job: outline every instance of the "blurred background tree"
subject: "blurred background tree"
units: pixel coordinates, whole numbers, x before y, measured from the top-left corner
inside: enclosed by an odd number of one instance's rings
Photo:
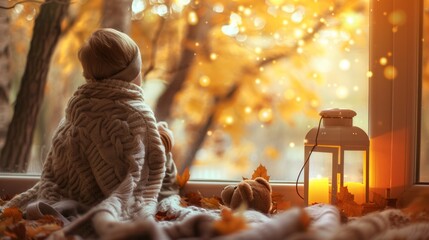
[[[285,0],[246,1],[242,0],[114,0],[73,0],[62,22],[62,34],[54,52],[44,93],[44,100],[36,122],[34,141],[28,168],[17,171],[38,172],[49,149],[52,133],[63,115],[66,102],[76,88],[84,82],[77,52],[84,40],[98,27],[113,27],[129,33],[141,48],[145,80],[143,85],[148,103],[152,106],[158,119],[167,121],[175,134],[176,142],[174,153],[179,170],[192,166],[190,175],[196,178],[225,179],[239,179],[261,163],[267,166],[273,179],[294,180],[303,162],[303,138],[306,132],[317,123],[318,113],[322,108],[335,107],[351,108],[359,112],[355,124],[367,130],[368,28],[368,1],[354,0],[305,1]],[[6,12],[10,22],[11,75],[10,80],[9,102],[13,102],[17,92],[29,46],[34,20],[40,16],[40,4],[33,1],[19,4]],[[4,6],[18,1],[1,1]],[[2,158],[2,166],[12,159]],[[20,151],[21,146],[14,146],[14,151]]]

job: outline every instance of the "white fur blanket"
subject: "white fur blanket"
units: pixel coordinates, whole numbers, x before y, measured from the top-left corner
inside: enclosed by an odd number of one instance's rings
[[[161,201],[158,205],[158,211],[170,216],[174,216],[174,220],[138,219],[132,221],[120,223],[110,229],[108,234],[104,234],[103,239],[151,239],[156,240],[179,239],[201,239],[232,240],[241,239],[245,240],[270,239],[290,239],[294,240],[305,239],[344,239],[348,240],[369,239],[429,239],[429,222],[414,220],[400,209],[388,209],[371,213],[362,217],[351,219],[344,222],[338,209],[332,205],[318,204],[303,208],[296,207],[274,215],[265,215],[257,211],[247,210],[240,213],[238,218],[244,220],[245,227],[227,234],[219,233],[218,224],[224,221],[222,224],[233,226],[234,222],[229,222],[222,218],[220,210],[209,210],[197,207],[181,207],[180,202],[180,196],[174,195]],[[74,230],[66,226],[63,231],[70,236],[73,235]],[[49,239],[58,239],[58,234],[53,234]],[[78,240],[82,237],[78,235],[74,235]]]

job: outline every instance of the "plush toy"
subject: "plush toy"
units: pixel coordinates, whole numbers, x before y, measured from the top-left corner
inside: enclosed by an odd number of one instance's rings
[[[253,209],[263,213],[269,213],[272,203],[272,199],[271,195],[272,191],[270,184],[262,177],[258,177],[253,180],[245,180],[241,181],[238,185],[229,185],[225,187],[221,193],[221,197],[224,204],[229,207],[233,209],[237,208],[243,203],[245,203],[249,209]]]

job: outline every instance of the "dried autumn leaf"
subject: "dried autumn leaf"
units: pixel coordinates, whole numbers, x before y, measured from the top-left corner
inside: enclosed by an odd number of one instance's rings
[[[7,229],[2,233],[6,236],[12,239],[26,239],[26,230],[25,221],[21,221],[19,222],[11,225],[7,227]]]
[[[201,202],[201,206],[204,208],[211,209],[219,209],[221,205],[220,200],[218,197],[212,197],[210,198],[202,198],[200,202]]]
[[[258,177],[261,177],[267,180],[268,182],[270,178],[270,175],[269,177],[267,171],[266,167],[261,164],[254,170],[254,171],[252,175],[252,180]]]
[[[27,223],[26,230],[26,234],[29,239],[41,239],[48,236],[55,231],[56,231],[62,228],[61,226],[54,223],[47,223],[49,224],[44,224],[36,226],[28,226],[28,224]]]
[[[347,186],[343,187],[340,187],[340,191],[337,195],[337,206],[345,215],[349,217],[362,216],[363,208],[363,206],[358,204],[354,201],[354,195],[348,192],[348,190]]]
[[[202,196],[200,192],[190,192],[186,194],[185,197],[187,204],[190,205],[201,207],[201,202]]]
[[[275,214],[281,211],[284,211],[290,208],[291,206],[291,202],[287,200],[285,200],[284,195],[278,192],[272,192],[272,208],[270,212],[270,213]]]
[[[188,205],[187,198],[183,196],[180,196],[180,205],[183,207],[188,207]]]
[[[229,208],[225,208],[221,210],[221,219],[214,221],[213,224],[214,229],[220,234],[222,235],[226,235],[246,229],[247,227],[246,221],[242,215],[235,215]]]
[[[289,201],[283,200],[285,201],[281,201],[276,203],[277,205],[277,211],[284,211],[290,209],[292,205],[290,201]]]
[[[155,216],[156,220],[159,221],[169,221],[176,220],[177,218],[177,216],[172,215],[168,215],[167,212],[158,211]]]
[[[13,219],[11,218],[5,218],[0,221],[0,236],[2,236],[4,232],[7,228],[8,226],[13,225]]]
[[[6,208],[3,210],[3,214],[2,214],[4,218],[12,218],[14,223],[18,222],[18,221],[22,220],[22,213],[19,208],[13,207],[11,208]]]
[[[383,209],[387,206],[387,202],[386,198],[379,194],[375,192],[373,192],[373,201],[379,208]]]
[[[183,188],[186,184],[188,181],[190,177],[189,168],[186,168],[182,174],[182,175],[177,174],[176,176],[176,180],[179,187],[179,188]]]

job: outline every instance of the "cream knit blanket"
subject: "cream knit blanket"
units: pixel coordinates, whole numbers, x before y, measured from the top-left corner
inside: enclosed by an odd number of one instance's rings
[[[92,213],[102,210],[110,212],[114,217],[121,221],[152,216],[156,213],[157,201],[163,181],[171,185],[175,172],[169,174],[170,179],[164,179],[166,168],[166,154],[154,115],[149,106],[144,103],[143,92],[139,86],[123,81],[115,80],[89,81],[78,89],[68,103],[65,117],[61,122],[53,138],[52,146],[44,165],[41,180],[31,189],[15,197],[4,207],[15,206],[25,209],[28,203],[35,200],[43,200],[50,204],[67,199],[71,199],[90,207]]]

